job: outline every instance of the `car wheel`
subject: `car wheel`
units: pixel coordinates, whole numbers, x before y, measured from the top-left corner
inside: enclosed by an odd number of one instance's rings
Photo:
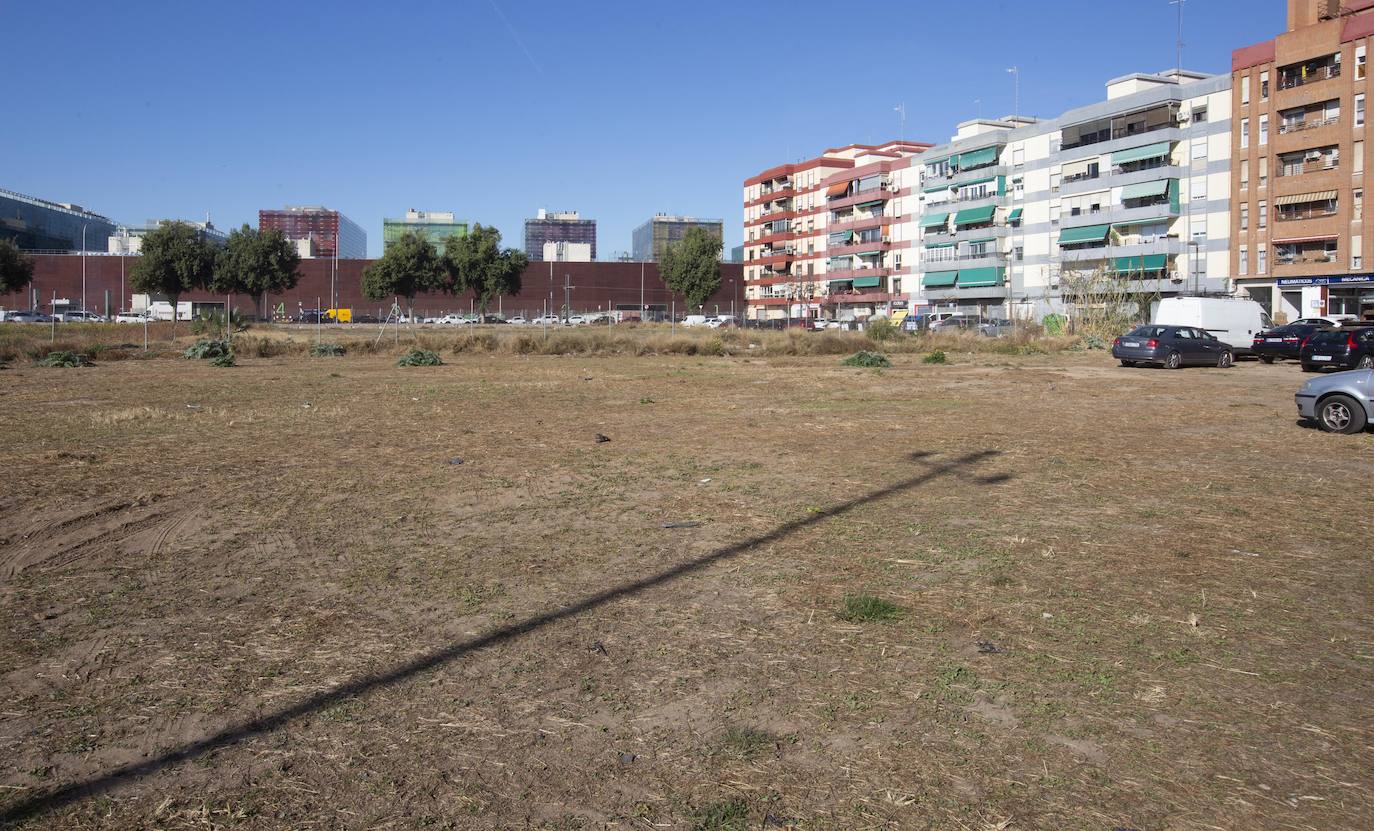
[[[1164,363],[1164,368],[1169,369],[1177,369],[1181,367],[1182,363],[1181,355],[1176,351],[1170,351],[1167,356]]]
[[[1324,399],[1318,406],[1317,419],[1321,428],[1328,432],[1344,434],[1355,434],[1364,430],[1367,423],[1366,415],[1361,405],[1349,396],[1337,394]]]
[[[1275,361],[1274,357],[1270,356],[1260,356],[1259,360],[1266,364],[1273,364]]]
[[[1132,360],[1128,360],[1122,359],[1120,362],[1121,366],[1126,367],[1136,367],[1136,362]]]
[[[1314,372],[1318,370],[1315,366],[1307,364],[1301,364],[1301,372]]]
[[[1224,351],[1219,355],[1217,366],[1224,369],[1233,367],[1234,362],[1234,357],[1232,352],[1228,351]]]
[[[1356,369],[1374,369],[1374,355],[1365,355],[1360,358],[1356,365]]]

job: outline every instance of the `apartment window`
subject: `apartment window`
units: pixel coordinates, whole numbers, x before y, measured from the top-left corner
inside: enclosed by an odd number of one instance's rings
[[[1057,227],[1060,221],[1060,206],[1056,205],[1052,205],[1050,208],[1049,213],[1050,222],[1052,226]]]
[[[1263,276],[1267,271],[1267,245],[1262,243],[1257,246],[1257,254],[1256,273]]]
[[[1352,220],[1358,221],[1362,219],[1363,193],[1363,189],[1354,189],[1352,192]]]
[[[1200,245],[1205,244],[1207,237],[1207,221],[1206,217],[1195,217],[1191,219],[1190,230],[1191,236],[1194,242]]]
[[[1023,260],[1024,256],[1024,246],[1018,245],[1013,248],[1013,261],[1019,262]]]
[[[1356,47],[1355,54],[1355,80],[1363,80],[1366,76],[1366,46],[1361,45]]]
[[[1258,223],[1257,227],[1264,230],[1267,226],[1268,212],[1268,205],[1267,201],[1261,200],[1258,204],[1258,210],[1257,219]]]
[[[1250,76],[1246,76],[1241,79],[1240,97],[1241,95],[1241,104],[1248,104],[1250,101]]]
[[[1248,230],[1249,226],[1249,204],[1243,204],[1240,206],[1239,223],[1239,230],[1244,231]]]
[[[1247,189],[1249,185],[1249,160],[1245,159],[1240,161],[1239,187],[1242,191]]]
[[[898,294],[902,293],[901,284],[902,286],[902,278],[891,278],[890,282],[891,284],[891,292],[894,294]]]
[[[1205,123],[1207,120],[1208,111],[1206,107],[1201,107],[1192,110],[1192,121],[1195,123]]]
[[[1024,164],[1024,148],[1017,148],[1013,150],[1012,159],[1012,164],[1015,166],[1019,166]]]
[[[1191,143],[1190,153],[1191,159],[1195,161],[1208,159],[1208,141],[1205,137],[1201,139],[1193,139]]]
[[[1353,144],[1353,152],[1354,156],[1353,163],[1353,173],[1362,173],[1364,166],[1364,141],[1355,141]]]
[[[1059,192],[1061,180],[1062,173],[1052,173],[1050,179],[1050,186],[1051,192]]]
[[[1013,198],[1016,200],[1020,200],[1024,198],[1024,180],[1020,177],[1013,179]]]
[[[1240,148],[1244,149],[1249,147],[1250,120],[1247,118],[1242,118],[1240,122]]]
[[[1269,72],[1266,71],[1261,73],[1260,80],[1260,95],[1262,101],[1267,101],[1269,97]]]
[[[1268,156],[1262,156],[1258,161],[1259,168],[1258,183],[1258,187],[1263,188],[1267,185],[1268,173]]]
[[[1351,253],[1350,268],[1353,270],[1358,270],[1362,268],[1362,236],[1351,236]]]
[[[1269,119],[1268,115],[1263,115],[1259,117],[1258,127],[1259,131],[1259,146],[1267,145],[1269,132]]]
[[[1354,126],[1363,126],[1365,122],[1365,94],[1357,94],[1354,99],[1355,103]]]
[[[1239,262],[1238,269],[1238,274],[1245,277],[1248,273],[1248,247],[1244,245],[1240,245],[1238,251]]]
[[[1190,179],[1189,186],[1190,199],[1194,201],[1207,200],[1207,178],[1203,176]]]

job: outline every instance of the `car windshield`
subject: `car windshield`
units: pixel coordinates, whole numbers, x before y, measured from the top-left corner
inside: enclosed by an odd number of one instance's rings
[[[1166,327],[1158,326],[1140,326],[1128,334],[1132,337],[1138,337],[1155,338],[1164,336],[1167,332]]]

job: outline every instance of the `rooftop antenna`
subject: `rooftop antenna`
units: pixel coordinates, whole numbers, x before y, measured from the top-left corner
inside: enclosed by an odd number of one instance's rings
[[[1019,66],[1014,66],[1005,70],[1014,76],[1014,97],[1013,126],[1019,119]]]
[[[899,142],[904,142],[904,134],[906,115],[906,110],[904,101],[892,109],[899,114]]]
[[[982,99],[980,98],[974,101],[976,107],[977,117],[978,120],[982,120]]]
[[[1176,70],[1175,83],[1181,83],[1181,58],[1184,45],[1183,35],[1184,15],[1184,6],[1188,0],[1169,0],[1169,5],[1176,5],[1178,9],[1177,36],[1176,49]]]

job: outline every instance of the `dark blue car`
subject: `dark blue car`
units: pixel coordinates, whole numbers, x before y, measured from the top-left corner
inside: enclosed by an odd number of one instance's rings
[[[1195,327],[1151,324],[1138,327],[1128,334],[1115,339],[1111,352],[1124,366],[1158,365],[1168,369],[1176,369],[1186,365],[1214,366],[1227,369],[1235,363],[1232,348],[1204,330]]]

